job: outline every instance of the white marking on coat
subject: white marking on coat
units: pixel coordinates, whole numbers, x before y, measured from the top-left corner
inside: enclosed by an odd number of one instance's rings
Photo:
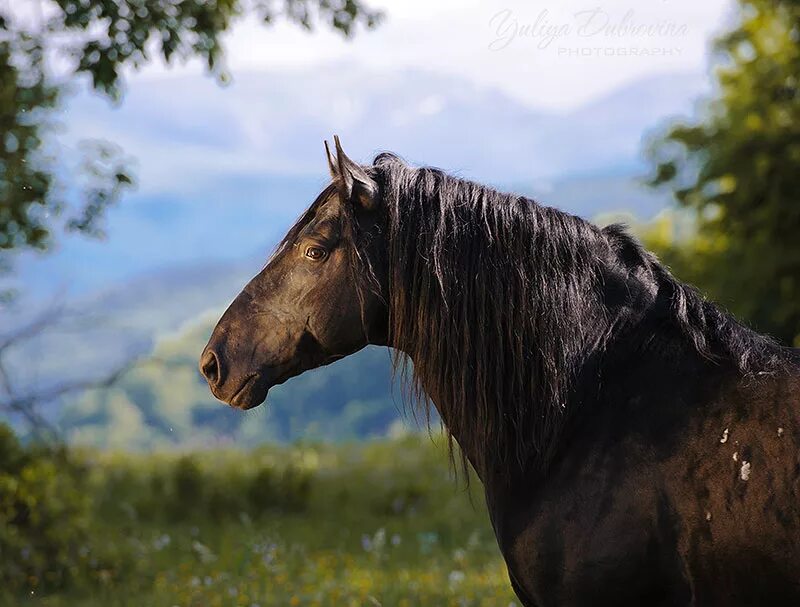
[[[734,452],[732,456],[733,461],[738,461],[738,452]]]
[[[747,481],[749,479],[751,472],[751,463],[744,460],[743,459],[740,471],[740,476],[743,481]]]
[[[729,433],[729,429],[725,428],[719,442],[723,444],[727,442]]]
[[[783,434],[784,433],[784,429],[781,427],[779,427],[777,431],[778,436],[781,437]]]

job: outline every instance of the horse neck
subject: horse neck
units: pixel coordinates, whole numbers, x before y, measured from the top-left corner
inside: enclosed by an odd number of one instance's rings
[[[566,431],[571,418],[607,399],[612,390],[620,399],[637,390],[652,390],[641,382],[628,388],[624,383],[626,369],[660,370],[659,378],[670,377],[680,386],[682,370],[700,368],[705,364],[698,352],[675,325],[673,305],[676,283],[660,265],[620,228],[592,229],[572,217],[575,227],[558,242],[573,264],[559,264],[561,257],[542,258],[553,267],[565,267],[575,281],[561,281],[562,291],[553,293],[552,305],[536,308],[534,313],[542,313],[540,327],[546,322],[556,322],[561,310],[567,310],[549,336],[550,358],[565,366],[554,370],[541,360],[531,364],[530,376],[545,369],[559,374],[559,381],[568,376],[574,385],[565,390],[568,399],[549,402],[537,402],[537,391],[526,392],[527,386],[517,375],[519,392],[510,392],[509,412],[518,412],[523,407],[551,406],[546,414],[563,404],[563,417],[552,434],[554,440],[548,443],[546,438],[539,440],[540,450],[529,458],[533,467],[553,456],[553,449],[562,447],[562,426]],[[509,462],[508,453],[494,454],[493,443],[476,444],[475,437],[483,429],[470,427],[473,421],[458,418],[459,409],[437,395],[439,388],[449,399],[448,386],[427,385],[423,375],[421,387],[436,407],[442,420],[466,457],[481,475],[492,465],[492,458]],[[534,436],[532,429],[549,433],[551,426],[539,425],[538,415],[527,410],[520,421],[505,422],[505,413],[493,418],[496,423],[509,423],[514,437]],[[398,333],[417,370],[428,362],[413,360],[413,351],[424,357],[426,343],[409,343],[402,331]],[[402,309],[398,317],[414,319],[424,317],[426,309]],[[460,330],[488,331],[492,330],[477,321]],[[519,347],[513,351],[493,352],[494,357],[519,356]],[[536,337],[531,335],[527,344],[530,349],[537,350]],[[424,333],[409,332],[414,341],[427,338]],[[419,256],[419,247],[412,247],[407,257]],[[430,260],[421,259],[415,267],[426,267]],[[566,344],[561,352],[554,350],[558,343]],[[612,385],[609,389],[601,380],[610,379]],[[566,298],[575,306],[562,305]],[[509,436],[501,432],[494,436]],[[688,302],[697,306],[696,299]]]
[[[606,308],[608,316],[593,327],[596,341],[604,334],[613,334],[612,338],[595,349],[587,346],[588,354],[578,369],[573,388],[564,407],[564,440],[568,440],[570,429],[584,415],[605,405],[638,397],[648,400],[648,395],[655,399],[668,388],[677,396],[694,390],[693,379],[701,369],[710,373],[709,364],[679,333],[665,328],[658,302],[667,296],[659,292],[661,285],[651,284],[632,274],[611,288],[626,294],[626,299]],[[493,474],[491,458],[487,459],[459,435],[457,420],[450,419],[454,412],[439,406],[437,386],[423,385],[424,392],[436,408],[443,423],[451,431],[452,436],[481,479],[486,483],[487,475]],[[516,469],[504,471],[497,476],[517,477],[529,475],[531,469],[521,463]],[[615,298],[607,293],[598,293],[598,306]],[[631,374],[638,373],[645,379],[641,381],[630,381]],[[535,403],[520,403],[521,406],[535,406]]]

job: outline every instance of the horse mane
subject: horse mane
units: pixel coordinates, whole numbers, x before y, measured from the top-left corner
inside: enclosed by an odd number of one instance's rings
[[[389,342],[395,349],[395,362],[410,379],[411,395],[428,406],[433,398],[446,425],[452,456],[454,435],[458,440],[464,466],[469,453],[474,466],[503,473],[516,465],[546,465],[553,455],[587,363],[632,337],[645,318],[645,311],[660,308],[663,319],[690,346],[705,359],[747,374],[772,367],[782,358],[781,349],[770,340],[744,327],[691,287],[680,282],[618,224],[601,229],[584,220],[517,195],[501,193],[489,187],[451,176],[436,168],[412,168],[392,154],[383,153],[367,168],[378,184],[387,214],[390,282],[389,295]],[[368,278],[372,273],[361,268],[354,275]]]
[[[432,399],[444,421],[452,457],[456,436],[464,467],[468,453],[475,468],[505,475],[518,466],[546,467],[554,455],[566,423],[590,388],[599,384],[600,366],[612,359],[661,351],[652,343],[664,338],[680,360],[690,349],[710,364],[745,375],[777,370],[788,358],[788,350],[742,325],[692,287],[677,280],[619,224],[600,228],[582,219],[518,195],[504,193],[430,167],[413,168],[391,153],[382,153],[365,170],[377,181],[386,219],[389,268],[389,343],[394,349],[394,364],[408,381],[409,395],[429,413]],[[360,231],[351,205],[344,205],[343,236],[350,242],[350,271],[363,306],[365,291],[379,289],[373,269],[363,251],[370,235]],[[290,246],[316,213],[338,190],[333,182],[322,191],[277,247],[275,254]]]

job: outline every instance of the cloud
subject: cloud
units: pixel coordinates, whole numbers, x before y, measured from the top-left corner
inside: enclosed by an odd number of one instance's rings
[[[433,164],[471,178],[498,183],[603,171],[637,162],[642,133],[656,126],[667,115],[689,112],[692,99],[704,90],[707,80],[700,75],[663,75],[641,80],[570,112],[538,112],[502,92],[458,77],[417,70],[383,73],[345,63],[290,71],[262,70],[238,74],[231,85],[223,88],[201,75],[135,81],[121,107],[115,109],[96,97],[78,97],[68,109],[68,144],[86,137],[112,140],[137,159],[140,193],[183,196],[201,194],[219,182],[270,174],[315,176],[325,172],[321,141],[339,133],[352,156],[366,162],[377,152],[388,149],[419,163]]]
[[[350,41],[322,28],[311,35],[283,22],[268,30],[254,19],[244,19],[225,39],[230,69],[235,73],[248,70],[282,70],[346,64],[388,74],[407,69],[431,71],[460,78],[479,86],[494,88],[530,108],[569,111],[638,78],[665,73],[702,70],[706,67],[709,39],[728,24],[733,13],[732,0],[663,0],[651,3],[634,0],[551,0],[532,2],[520,0],[422,3],[384,0],[370,3],[386,10],[387,21],[374,32],[362,32]],[[498,15],[507,12],[516,24],[514,39],[501,50],[492,51],[489,47],[498,36]],[[541,37],[530,33],[536,26],[570,30],[547,48],[538,48]],[[652,30],[662,24],[673,24],[676,36]],[[164,73],[159,67],[149,74]],[[625,24],[639,28],[623,30]],[[596,15],[588,23],[587,13]]]

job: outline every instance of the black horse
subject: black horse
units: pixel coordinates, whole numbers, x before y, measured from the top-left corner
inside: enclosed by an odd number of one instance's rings
[[[244,289],[221,318],[201,358],[201,369],[216,397],[244,410],[262,404],[270,387],[375,343],[393,347],[398,365],[408,365],[414,394],[437,408],[451,438],[482,480],[492,523],[515,591],[524,605],[800,605],[800,356],[747,328],[675,277],[618,225],[601,228],[563,212],[428,168],[412,168],[392,154],[380,154],[369,167],[352,162],[336,140],[336,158],[327,153],[333,180],[286,235],[267,265]]]

